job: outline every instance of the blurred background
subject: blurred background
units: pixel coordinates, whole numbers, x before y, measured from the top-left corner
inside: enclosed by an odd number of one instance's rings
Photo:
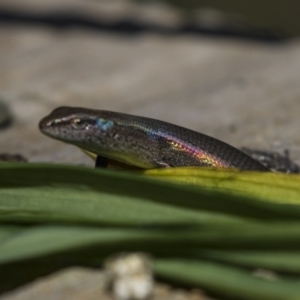
[[[78,106],[116,111],[150,117],[178,124],[218,138],[235,146],[278,151],[290,150],[292,159],[300,164],[300,31],[299,0],[276,1],[266,0],[257,1],[177,0],[159,1],[97,0],[0,0],[0,157],[7,159],[12,155],[19,160],[25,158],[31,162],[49,162],[94,165],[78,148],[47,138],[38,131],[38,121],[58,106]],[[84,279],[80,278],[77,289],[68,288],[65,277],[54,276],[40,292],[37,287],[43,280],[32,284],[32,288],[37,290],[35,297],[25,295],[21,289],[7,299],[45,299],[45,290],[50,300],[53,290],[65,291],[68,296],[62,299],[90,299],[85,292],[90,290],[96,275],[92,274]],[[200,293],[174,292],[169,287],[160,299],[210,299]],[[70,280],[74,283],[74,271],[70,271]],[[84,282],[90,283],[84,288]]]
[[[91,161],[76,148],[47,138],[38,131],[38,121],[59,105],[78,106],[117,111],[151,117],[178,124],[213,136],[236,146],[281,151],[289,149],[294,160],[300,162],[300,137],[298,133],[300,109],[300,48],[299,37],[300,31],[299,2],[295,0],[277,1],[263,0],[258,3],[252,1],[182,0],[154,1],[104,0],[0,0],[0,153],[21,154],[31,162],[42,161],[93,165]]]

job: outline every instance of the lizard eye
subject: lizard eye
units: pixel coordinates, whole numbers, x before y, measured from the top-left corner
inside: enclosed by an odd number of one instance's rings
[[[84,129],[87,125],[86,121],[83,120],[79,118],[76,118],[72,120],[71,123],[72,127],[75,129]]]

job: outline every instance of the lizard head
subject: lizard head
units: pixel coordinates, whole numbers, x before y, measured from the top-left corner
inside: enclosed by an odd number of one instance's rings
[[[146,118],[108,111],[74,107],[59,107],[41,120],[39,126],[41,132],[50,137],[79,147],[89,152],[114,160],[139,167],[146,168],[157,166],[156,160],[153,164],[152,156],[153,149],[158,146],[157,141],[153,138],[150,139],[152,146],[144,141],[149,141],[149,135],[153,135],[152,131],[147,129]]]
[[[94,145],[97,141],[97,145],[102,138],[108,138],[114,134],[113,130],[114,122],[109,117],[105,115],[105,111],[97,111],[89,109],[74,107],[59,107],[54,110],[47,116],[42,119],[39,123],[39,128],[41,132],[50,137],[69,143],[76,145],[90,151],[89,145]]]

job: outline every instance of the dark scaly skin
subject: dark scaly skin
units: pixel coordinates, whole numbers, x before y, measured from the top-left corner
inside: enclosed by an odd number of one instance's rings
[[[39,128],[45,134],[53,138],[72,144],[103,157],[142,168],[176,167],[183,166],[199,166],[233,168],[245,170],[270,171],[265,166],[239,150],[223,142],[208,136],[176,125],[153,119],[109,111],[72,107],[61,107],[54,110],[51,114],[40,121]]]

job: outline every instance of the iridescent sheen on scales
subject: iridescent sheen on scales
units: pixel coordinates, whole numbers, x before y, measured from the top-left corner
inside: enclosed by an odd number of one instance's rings
[[[77,146],[106,158],[142,168],[150,168],[188,166],[200,166],[234,168],[246,170],[250,170],[269,171],[263,165],[246,154],[239,150],[221,141],[198,132],[165,122],[154,119],[120,113],[102,110],[97,110],[75,107],[61,107],[54,110],[51,114],[40,121],[40,130],[45,134],[51,137]]]

